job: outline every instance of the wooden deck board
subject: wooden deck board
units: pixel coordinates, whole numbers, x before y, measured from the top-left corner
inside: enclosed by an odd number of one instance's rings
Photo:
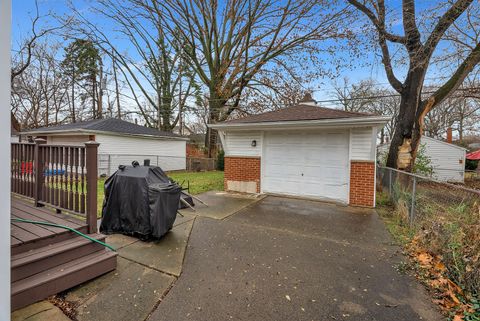
[[[34,220],[38,221],[39,217],[33,215],[26,212],[24,212],[15,208],[11,208],[11,214],[12,218],[18,218],[23,219]],[[40,225],[35,225],[51,232],[50,234],[53,234],[57,232],[61,232],[65,230],[64,229],[57,227],[48,226]]]
[[[80,220],[62,213],[56,213],[53,209],[42,207],[35,207],[32,201],[16,197],[11,197],[11,218],[17,218],[51,223],[65,226],[79,230],[79,229],[83,229],[88,225]],[[21,247],[23,249],[25,244],[30,244],[28,248],[30,248],[32,243],[42,240],[43,243],[47,239],[60,235],[64,235],[71,232],[66,229],[29,223],[17,222],[11,222],[11,246],[17,248]]]
[[[49,236],[50,235],[55,234],[55,231],[53,231],[41,225],[36,225],[28,223],[18,222],[13,222],[12,220],[12,225],[14,225],[20,227],[29,231],[41,237]],[[28,215],[28,213],[18,213],[18,210],[12,208],[11,216],[12,218],[27,219],[33,219],[34,216]],[[57,228],[55,228],[59,231],[61,229]]]
[[[26,242],[34,240],[39,238],[39,236],[28,231],[20,227],[13,224],[11,224],[11,235],[12,235],[23,243]]]
[[[40,227],[41,226],[30,224],[31,223],[16,222],[12,222],[11,225],[11,229],[13,230],[19,228],[28,232],[36,236],[36,238],[41,237],[46,237],[51,235],[55,233],[53,233]]]
[[[26,201],[16,199],[12,199],[12,207],[21,210],[30,214],[37,217],[38,220],[50,222],[56,224],[64,225],[73,228],[79,228],[87,225],[86,223],[74,218],[61,213],[56,213],[52,210],[41,207],[34,207],[33,204],[30,204]]]
[[[13,245],[13,246],[21,244],[22,242],[16,238],[12,235],[11,238],[11,245]]]

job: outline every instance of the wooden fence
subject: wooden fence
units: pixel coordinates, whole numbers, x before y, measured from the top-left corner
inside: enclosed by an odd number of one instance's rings
[[[194,172],[203,171],[211,171],[216,169],[216,159],[214,158],[201,158],[187,157],[186,162],[186,170],[189,171],[196,171]]]
[[[97,173],[98,143],[92,141],[85,143],[85,146],[46,145],[44,139],[36,139],[34,143],[11,143],[11,192],[32,198],[37,206],[49,205],[59,212],[65,210],[86,217],[89,233],[95,233],[97,229]]]

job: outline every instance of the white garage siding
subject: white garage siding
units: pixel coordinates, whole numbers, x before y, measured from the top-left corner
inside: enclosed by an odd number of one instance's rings
[[[464,182],[464,177],[465,159],[466,149],[455,145],[451,144],[432,138],[423,135],[420,143],[425,145],[425,152],[426,156],[430,157],[433,170],[433,178],[441,181]],[[389,144],[385,144],[378,146],[378,154],[381,155],[388,154]]]
[[[376,132],[376,128],[368,127],[364,127],[362,128],[352,128],[350,131],[350,160],[374,161],[375,159]]]
[[[426,155],[431,158],[432,164],[434,168],[434,172],[433,177],[439,180],[449,181],[464,182],[465,154],[466,149],[425,136],[420,141],[426,145]]]
[[[260,157],[262,162],[261,171],[261,192],[279,194],[304,196],[314,198],[336,200],[348,204],[349,193],[350,161],[376,161],[376,127],[369,126],[348,129],[298,130],[231,131],[221,133],[226,157]],[[256,143],[256,147],[251,146],[254,139]]]
[[[235,132],[229,132],[225,133],[224,141],[225,141],[224,148],[225,156],[241,156],[260,157],[262,152],[262,132],[258,131],[239,131]],[[256,146],[252,148],[252,142],[254,139],[256,142]]]
[[[119,165],[128,165],[136,159],[141,165],[144,159],[150,159],[152,165],[160,166],[164,171],[181,170],[186,170],[186,140],[160,139],[156,139],[141,137],[134,137],[114,135],[95,134],[95,140],[100,143],[98,151],[98,165],[99,175],[105,174],[110,176],[117,170]],[[67,145],[71,145],[75,146],[82,145],[89,140],[89,135],[61,135],[57,136],[47,136],[47,144]]]
[[[144,158],[150,159],[152,165],[160,166],[164,171],[181,170],[186,170],[186,141],[182,140],[164,139],[155,139],[139,137],[117,136],[112,135],[96,134],[96,141],[100,143],[99,150],[99,174],[104,173],[110,175],[117,170],[119,165],[128,165],[135,160],[142,164]]]

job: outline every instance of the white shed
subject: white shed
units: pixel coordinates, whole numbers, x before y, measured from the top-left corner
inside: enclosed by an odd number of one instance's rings
[[[127,165],[136,160],[142,163],[144,159],[150,159],[151,165],[159,165],[164,171],[186,170],[186,146],[187,138],[168,132],[164,132],[138,125],[122,120],[110,118],[88,121],[35,129],[21,133],[22,136],[32,136],[46,138],[47,144],[66,145],[81,145],[90,140],[94,140],[100,144],[98,149],[99,169],[99,175],[112,175],[122,163]]]
[[[375,203],[375,146],[377,130],[385,124],[389,117],[343,111],[320,107],[310,100],[304,100],[299,105],[279,110],[216,124],[208,125],[218,130],[225,152],[225,186],[227,190],[254,193],[262,193],[286,195],[332,201],[352,205],[373,207]]]
[[[462,147],[446,142],[426,136],[422,136],[420,143],[425,147],[425,155],[431,159],[431,164],[433,168],[433,178],[434,178],[440,181],[464,182],[465,164],[466,149]],[[390,146],[389,144],[382,144],[377,147],[378,153],[380,155],[384,155],[387,153]]]

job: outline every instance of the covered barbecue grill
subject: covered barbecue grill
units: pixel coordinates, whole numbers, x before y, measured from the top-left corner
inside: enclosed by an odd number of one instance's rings
[[[182,190],[181,186],[170,180],[160,167],[152,166],[140,166],[135,162],[130,166],[119,166],[118,170],[105,181],[105,197],[102,210],[102,219],[100,231],[105,234],[121,233],[138,237],[144,240],[152,238],[159,238],[171,229],[175,220]]]

